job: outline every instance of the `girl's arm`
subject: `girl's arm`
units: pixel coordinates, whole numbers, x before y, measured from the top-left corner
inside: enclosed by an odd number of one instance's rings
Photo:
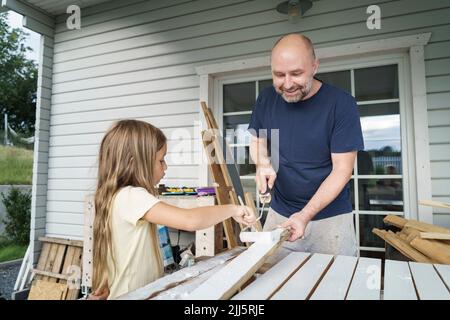
[[[189,231],[193,231],[203,229],[209,227],[232,217],[240,223],[250,225],[254,223],[256,219],[248,207],[233,205],[226,205],[210,206],[187,209],[172,206],[163,202],[159,202],[147,211],[143,218],[149,222],[174,228]]]

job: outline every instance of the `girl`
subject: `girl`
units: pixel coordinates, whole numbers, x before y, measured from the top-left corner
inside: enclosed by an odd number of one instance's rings
[[[230,205],[203,207],[191,209],[183,209],[172,206],[160,201],[157,197],[155,186],[163,177],[167,168],[164,158],[167,150],[166,138],[162,131],[148,123],[134,120],[123,120],[116,123],[106,134],[101,143],[99,156],[98,183],[95,195],[94,244],[93,259],[93,279],[94,299],[112,299],[150,283],[163,275],[163,262],[160,254],[157,224],[189,231],[203,229],[218,223],[230,217],[241,223],[248,225],[255,222],[255,217],[243,206]]]

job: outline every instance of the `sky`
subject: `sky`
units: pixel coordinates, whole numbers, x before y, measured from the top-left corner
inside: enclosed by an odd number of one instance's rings
[[[27,54],[27,58],[34,60],[35,60],[37,64],[39,60],[39,54],[40,36],[39,34],[32,31],[22,26],[22,21],[23,17],[20,15],[12,11],[8,12],[9,21],[9,25],[13,28],[20,28],[24,30],[25,32],[29,34],[26,38],[26,45],[32,48],[33,50],[32,52],[28,52]]]

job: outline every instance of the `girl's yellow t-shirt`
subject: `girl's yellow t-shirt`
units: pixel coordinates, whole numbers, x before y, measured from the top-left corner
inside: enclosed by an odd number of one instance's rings
[[[108,254],[108,272],[109,286],[110,293],[107,299],[114,299],[126,293],[139,288],[159,278],[160,276],[157,256],[161,251],[155,252],[155,248],[159,248],[159,244],[153,245],[154,237],[151,236],[151,224],[147,221],[142,219],[147,211],[160,201],[145,189],[140,187],[134,187],[128,186],[119,190],[113,200],[111,220],[112,248],[114,252],[115,264]]]

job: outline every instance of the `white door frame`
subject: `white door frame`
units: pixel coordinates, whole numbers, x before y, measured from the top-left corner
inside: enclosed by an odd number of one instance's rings
[[[431,199],[431,183],[428,122],[425,77],[424,46],[428,43],[432,33],[419,34],[353,43],[340,45],[316,48],[316,55],[324,65],[342,59],[361,58],[361,57],[386,55],[394,53],[407,53],[409,57],[409,68],[399,68],[399,79],[407,80],[406,87],[410,87],[410,94],[405,94],[405,103],[412,105],[412,113],[409,117],[413,127],[412,134],[407,134],[408,138],[412,138],[414,143],[408,146],[408,154],[413,155],[408,158],[408,164],[414,168],[415,174],[410,174],[409,184],[414,184],[414,188],[407,188],[417,191],[410,191],[409,199],[416,205],[410,207],[410,217],[429,223],[433,222],[432,207],[421,207],[419,211],[417,202],[412,199],[423,199]],[[229,61],[195,67],[200,79],[199,101],[204,101],[210,106],[216,116],[221,113],[214,107],[217,97],[214,87],[214,83],[218,78],[232,74],[247,74],[251,72],[259,72],[270,68],[270,56],[261,56],[263,57],[250,58],[237,61]],[[207,163],[206,161],[201,161],[199,185],[207,185],[209,181]],[[203,116],[201,116],[202,128],[206,127]],[[203,146],[199,148],[203,153]],[[201,159],[205,158],[202,153]]]

